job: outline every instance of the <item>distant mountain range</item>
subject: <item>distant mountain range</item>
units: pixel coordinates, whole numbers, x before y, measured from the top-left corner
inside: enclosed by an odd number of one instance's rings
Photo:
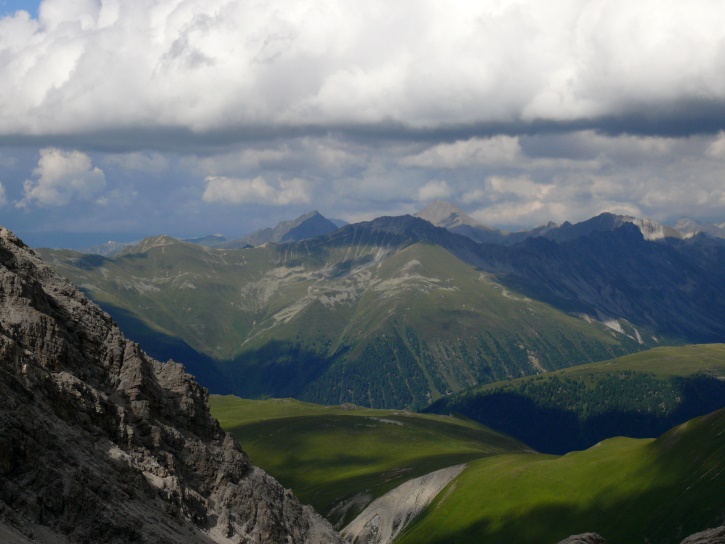
[[[148,239],[111,259],[65,251],[43,251],[43,256],[109,311],[130,335],[157,357],[183,359],[194,373],[214,391],[254,396],[291,396],[323,403],[352,402],[366,406],[419,408],[440,397],[473,386],[605,359],[667,343],[724,341],[725,330],[725,241],[702,233],[686,239],[659,235],[668,231],[648,222],[605,213],[580,224],[547,227],[543,236],[529,236],[515,244],[480,243],[412,216],[386,217],[341,228],[321,236],[242,249],[212,249],[162,236]],[[315,213],[285,231],[309,234],[299,226],[325,224]],[[439,202],[428,216],[440,222],[446,211]],[[457,211],[450,228],[470,221]]]
[[[568,222],[558,225],[552,222],[527,230],[510,232],[483,225],[451,203],[436,199],[431,205],[415,215],[435,225],[464,236],[478,242],[511,245],[521,242],[529,238],[542,237],[556,241],[570,241],[586,234],[601,231],[609,231],[626,223],[635,224],[645,239],[651,241],[670,239],[687,239],[701,233],[718,238],[725,238],[725,224],[701,224],[689,218],[683,218],[673,226],[664,225],[654,220],[604,213],[594,219],[574,225]]]
[[[610,230],[625,223],[635,224],[647,240],[686,239],[702,233],[715,238],[725,238],[725,224],[701,224],[689,218],[683,218],[673,226],[663,225],[653,220],[610,214],[601,214],[598,225],[588,222],[573,225],[567,221],[560,225],[550,222],[531,229],[512,232],[481,224],[469,215],[449,202],[436,200],[426,208],[414,215],[433,224],[481,243],[490,243],[504,245],[514,245],[529,238],[542,237],[558,241],[571,240],[584,234],[581,228],[588,228],[590,233],[596,230]],[[193,238],[183,238],[184,241],[201,245],[228,249],[252,247],[268,243],[294,242],[327,234],[346,225],[345,221],[338,219],[328,219],[315,210],[302,215],[293,220],[280,222],[276,227],[257,230],[241,238],[229,240],[224,235],[216,234]],[[102,255],[110,257],[139,242],[108,242],[76,250],[81,253]]]
[[[253,247],[267,243],[290,242],[298,241],[330,233],[347,223],[340,220],[329,220],[316,211],[312,211],[293,220],[281,222],[276,227],[260,229],[239,239],[228,240],[224,235],[216,234],[193,238],[183,238],[182,241],[204,246],[228,249]],[[76,250],[80,253],[100,255],[107,257],[116,256],[127,248],[139,244],[140,240],[131,242],[116,242],[112,241]]]

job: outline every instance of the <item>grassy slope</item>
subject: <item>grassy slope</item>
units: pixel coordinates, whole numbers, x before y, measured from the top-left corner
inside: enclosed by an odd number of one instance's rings
[[[616,359],[563,369],[556,373],[561,377],[567,377],[590,383],[594,382],[599,376],[623,370],[651,373],[658,377],[664,378],[675,377],[687,377],[699,372],[712,372],[721,377],[725,377],[725,344],[698,344],[694,345],[655,348],[645,351],[620,357]],[[481,386],[480,390],[491,388],[493,384]],[[512,380],[512,384],[521,382],[525,379]]]
[[[436,413],[459,413],[518,437],[539,450],[556,453],[585,448],[605,438],[620,435],[640,437],[656,436],[675,425],[725,406],[725,343],[676,347],[663,347],[609,361],[578,366],[548,374],[486,385],[442,400],[427,410]]]
[[[446,489],[398,542],[399,544],[488,543],[554,543],[571,534],[594,531],[605,536],[608,542],[626,543],[678,543],[684,536],[721,523],[725,513],[725,409],[677,427],[656,440],[616,438],[605,441],[588,450],[559,457],[548,456],[502,455],[475,461]]]
[[[446,467],[502,452],[527,451],[526,446],[515,440],[470,421],[442,416],[433,416],[394,411],[321,406],[288,399],[254,401],[228,396],[211,396],[212,413],[226,429],[236,436],[254,463],[270,473],[299,496],[303,502],[311,504],[320,512],[327,515],[341,500],[362,493],[369,493],[369,501],[412,478]],[[332,522],[340,519],[333,515]]]

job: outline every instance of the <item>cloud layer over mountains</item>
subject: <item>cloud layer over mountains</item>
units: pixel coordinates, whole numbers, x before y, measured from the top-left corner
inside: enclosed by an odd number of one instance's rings
[[[285,217],[279,207],[324,207],[349,219],[416,210],[418,201],[441,196],[459,201],[484,222],[526,226],[542,220],[578,219],[605,209],[670,218],[695,211],[704,219],[716,219],[725,209],[720,173],[725,155],[725,6],[719,1],[590,0],[453,2],[407,1],[396,2],[177,0],[44,0],[35,19],[23,10],[0,20],[0,181],[18,230],[36,207],[66,209],[81,201],[88,207],[84,226],[71,214],[56,214],[63,230],[101,228],[94,213],[121,228],[142,228],[142,220],[128,218],[128,210],[144,207],[137,201],[165,196],[165,229],[174,229],[175,214],[198,219],[194,230],[220,227],[204,217],[230,219],[246,204],[270,206]],[[77,177],[49,178],[45,171],[51,158],[68,161],[66,173],[85,165]],[[129,207],[116,218],[107,209]]]

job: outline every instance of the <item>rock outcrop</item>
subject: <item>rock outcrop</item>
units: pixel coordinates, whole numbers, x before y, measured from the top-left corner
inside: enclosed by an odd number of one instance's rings
[[[348,525],[340,532],[347,543],[354,544],[391,544],[407,527],[435,498],[449,483],[463,471],[466,465],[457,465],[436,471],[408,481],[375,500]]]
[[[138,345],[126,340],[110,318],[67,281],[56,274],[10,232],[0,227],[0,534],[4,542],[41,541],[45,542],[264,543],[340,543],[330,525],[264,472],[252,465],[242,449],[209,414],[207,393],[178,363],[161,363],[147,357]]]
[[[683,540],[680,544],[725,544],[725,526],[721,526],[716,528],[706,530],[692,535]]]
[[[606,540],[602,536],[598,534],[593,532],[588,532],[590,533],[585,533],[571,536],[559,542],[558,544],[606,544]]]

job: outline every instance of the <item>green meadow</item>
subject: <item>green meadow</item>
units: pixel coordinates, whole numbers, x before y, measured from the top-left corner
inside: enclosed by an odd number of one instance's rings
[[[526,452],[529,448],[516,440],[471,421],[445,416],[425,415],[393,410],[360,409],[349,405],[332,407],[316,405],[289,399],[250,400],[229,396],[211,396],[212,414],[219,419],[223,427],[234,434],[254,463],[264,469],[297,494],[303,502],[314,506],[317,511],[329,517],[333,522],[348,521],[370,501],[408,480],[442,468],[506,452]],[[329,515],[337,504],[360,494],[362,500],[350,511]]]
[[[399,540],[399,544],[487,543],[552,544],[572,534],[595,531],[613,543],[677,543],[690,534],[720,524],[725,511],[725,409],[688,422],[655,439],[612,438],[584,451],[555,456],[509,454],[473,461]]]
[[[395,544],[492,543],[554,543],[572,534],[594,531],[619,544],[636,543],[678,544],[687,535],[720,524],[725,512],[725,409],[680,425],[656,439],[610,438],[588,449],[559,456],[538,454],[514,439],[466,419],[390,410],[363,409],[352,405],[322,406],[289,399],[248,400],[230,396],[211,396],[212,414],[238,439],[252,460],[340,528],[353,519],[370,501],[410,479],[454,464],[467,463],[467,467],[401,536]],[[339,506],[356,497],[347,510]]]

